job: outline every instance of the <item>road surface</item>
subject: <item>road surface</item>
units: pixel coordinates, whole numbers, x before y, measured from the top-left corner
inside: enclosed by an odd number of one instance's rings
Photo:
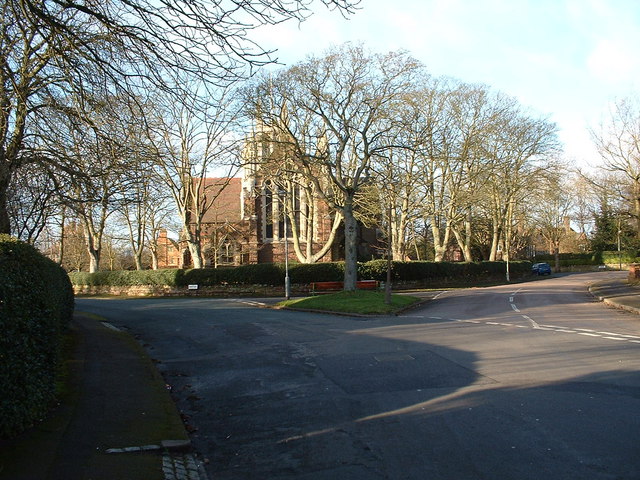
[[[77,299],[77,309],[105,315],[112,324],[131,330],[145,345],[169,384],[193,434],[193,443],[200,455],[208,460],[207,470],[212,479],[367,479],[558,480],[640,479],[640,317],[598,304],[588,293],[587,285],[611,273],[592,273],[561,276],[506,286],[448,291],[421,307],[397,317],[358,318],[260,308],[258,299]]]

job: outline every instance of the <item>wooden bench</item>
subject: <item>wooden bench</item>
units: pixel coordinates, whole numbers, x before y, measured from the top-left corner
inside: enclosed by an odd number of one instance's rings
[[[311,294],[314,295],[326,293],[338,292],[344,290],[344,282],[340,281],[329,281],[325,282],[315,282],[311,283]],[[375,280],[363,280],[356,282],[356,288],[362,290],[374,290],[379,288],[379,282]]]

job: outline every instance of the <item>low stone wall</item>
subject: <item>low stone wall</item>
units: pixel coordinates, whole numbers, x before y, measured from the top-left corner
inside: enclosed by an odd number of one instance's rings
[[[178,287],[147,285],[131,286],[98,286],[74,285],[74,295],[94,295],[142,297],[149,296],[194,296],[233,297],[240,296],[273,297],[284,296],[284,286],[280,287],[261,285],[223,285],[208,287],[199,287],[195,290],[188,287]],[[307,295],[310,290],[308,285],[291,285],[291,295]]]

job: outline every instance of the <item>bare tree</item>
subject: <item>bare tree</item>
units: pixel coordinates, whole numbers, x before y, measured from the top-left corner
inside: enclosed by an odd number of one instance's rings
[[[260,194],[272,213],[283,218],[282,230],[274,233],[280,240],[288,242],[289,238],[284,239],[284,221],[287,221],[287,237],[292,238],[294,254],[301,263],[315,263],[327,254],[331,249],[342,221],[341,212],[331,212],[322,206],[316,183],[308,180],[300,169],[295,151],[288,140],[287,127],[277,128],[266,127],[258,118],[258,128],[248,138],[243,156],[246,163],[245,170],[255,183],[260,177],[262,184]],[[289,122],[291,117],[297,119],[299,112],[293,112],[290,116],[285,105],[280,115],[282,122]],[[325,221],[327,215],[332,216],[327,232]],[[262,98],[252,98],[255,107],[256,99],[259,105]]]
[[[52,223],[55,217],[60,213],[61,207],[54,183],[46,171],[41,171],[35,163],[24,166],[16,172],[13,182],[8,191],[8,209],[12,230],[17,237],[32,244],[36,244],[40,236]]]
[[[165,97],[163,104],[157,103],[161,115],[150,126],[151,140],[155,143],[157,167],[160,176],[171,194],[181,221],[182,238],[187,242],[194,268],[202,268],[204,264],[203,251],[203,218],[229,183],[240,163],[240,141],[231,134],[237,120],[234,92],[229,88],[221,88],[216,92],[217,96],[209,99],[205,105],[195,96],[186,97],[178,104],[170,97]],[[215,169],[222,169],[226,172],[213,183],[208,179]],[[198,91],[195,86],[191,91]]]
[[[640,101],[636,98],[626,98],[617,102],[611,107],[608,118],[602,121],[598,129],[591,129],[591,136],[603,161],[602,169],[606,171],[619,174],[626,182],[628,187],[624,193],[624,197],[631,207],[629,214],[634,219],[637,235],[640,239]]]
[[[503,259],[509,261],[510,246],[517,231],[516,223],[519,218],[518,211],[526,202],[527,197],[535,194],[537,183],[552,180],[555,171],[553,167],[560,149],[556,133],[556,125],[543,118],[535,118],[527,114],[513,98],[501,97],[499,113],[491,125],[482,144],[483,153],[488,161],[488,180],[486,197],[490,206],[493,228],[493,235],[490,260],[495,260],[499,246],[503,246]]]
[[[569,187],[561,182],[559,178],[554,181],[545,182],[539,185],[539,189],[535,198],[532,203],[534,216],[534,222],[538,232],[548,243],[555,257],[555,267],[557,271],[560,266],[560,261],[559,256],[561,243],[567,236],[569,232],[567,222],[571,211],[574,206],[574,200]]]
[[[416,147],[419,154],[419,178],[422,183],[425,199],[421,213],[427,221],[433,238],[434,260],[438,262],[443,260],[451,239],[454,222],[458,208],[460,177],[459,159],[454,150],[460,129],[455,122],[456,118],[452,113],[452,108],[457,102],[457,85],[444,80],[435,79],[433,84],[425,87],[418,95],[415,103],[416,113],[414,128],[417,143]]]
[[[413,79],[421,66],[405,53],[390,53],[386,55],[369,55],[360,47],[348,44],[330,51],[323,58],[311,58],[282,73],[263,87],[263,98],[275,97],[275,105],[287,107],[289,118],[282,118],[282,108],[275,117],[270,109],[262,109],[263,122],[273,128],[279,129],[295,155],[295,161],[305,178],[315,184],[316,189],[328,204],[342,213],[345,229],[345,265],[344,290],[355,290],[357,277],[357,223],[355,215],[356,195],[370,180],[372,158],[384,156],[389,147],[387,140],[390,133],[399,126],[391,114],[395,106],[412,87]]]
[[[249,33],[255,28],[292,19],[302,21],[310,14],[310,2],[303,0],[251,0],[240,2],[221,2],[213,0],[181,0],[169,2],[156,2],[152,0],[107,0],[100,2],[78,2],[58,0],[6,0],[0,7],[3,21],[0,30],[0,187],[0,233],[11,233],[11,226],[7,209],[7,194],[17,170],[28,163],[44,163],[56,168],[65,151],[35,154],[39,137],[47,138],[51,134],[43,126],[52,111],[63,112],[84,119],[84,108],[108,86],[111,94],[126,92],[134,96],[155,86],[181,99],[185,86],[179,82],[181,74],[200,80],[206,88],[215,85],[225,85],[251,73],[256,68],[273,61],[273,54],[252,42]],[[358,2],[346,0],[321,0],[327,7],[336,9],[345,14],[352,13]]]

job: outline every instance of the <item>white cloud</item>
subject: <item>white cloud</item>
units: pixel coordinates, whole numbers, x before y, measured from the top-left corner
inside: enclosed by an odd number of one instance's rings
[[[637,52],[632,51],[632,46],[625,42],[617,41],[613,39],[601,39],[595,46],[587,60],[587,64],[589,71],[596,79],[609,84],[617,84],[623,80],[629,79],[633,72],[639,70],[639,66],[637,58]]]

